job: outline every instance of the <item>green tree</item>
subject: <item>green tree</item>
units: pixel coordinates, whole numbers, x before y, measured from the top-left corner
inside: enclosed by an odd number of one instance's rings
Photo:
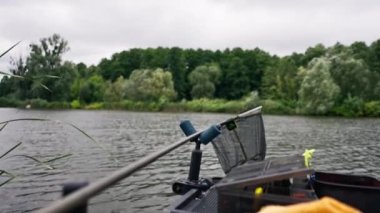
[[[30,44],[31,52],[27,60],[28,74],[40,74],[40,72],[49,72],[53,70],[57,67],[61,65],[62,59],[62,55],[69,50],[68,42],[59,35],[55,33],[52,37],[44,38],[40,39],[40,44]]]
[[[340,96],[338,101],[341,102],[345,99],[349,97],[358,97],[364,99],[369,99],[372,93],[371,82],[371,73],[366,65],[363,60],[354,58],[351,53],[342,51],[340,54],[334,55],[329,57],[330,63],[330,71],[331,75],[335,82],[340,88]]]
[[[241,50],[234,48],[231,53],[236,57],[237,56],[241,59],[242,59],[244,65],[247,69],[247,75],[249,82],[249,90],[252,91],[256,90],[260,90],[262,78],[265,68],[272,64],[271,61],[272,60],[269,54],[263,51],[258,48],[256,48],[253,50]]]
[[[76,79],[71,89],[73,97],[81,102],[86,103],[100,102],[103,101],[105,86],[106,85],[104,79],[99,75],[94,75],[87,79]]]
[[[169,50],[170,49],[166,48],[159,47],[157,48],[149,48],[142,51],[141,56],[141,66],[134,69],[148,69],[163,68],[167,67],[167,61]]]
[[[241,59],[235,56],[228,65],[226,69],[222,69],[222,78],[220,83],[217,88],[219,93],[219,97],[230,99],[238,99],[250,92],[250,83],[248,74],[248,70]]]
[[[375,41],[370,45],[370,51],[368,64],[370,68],[370,70],[380,74],[380,39],[379,39]]]
[[[290,58],[282,58],[273,66],[269,67],[265,70],[263,79],[262,88],[263,95],[267,98],[274,99],[291,101],[292,100],[298,100],[298,92],[300,85],[300,81],[297,76],[298,69],[294,63]]]
[[[115,102],[122,101],[125,96],[126,89],[126,85],[127,83],[125,79],[121,76],[113,83],[109,81],[106,84],[106,88],[104,94],[104,98],[102,98],[106,101]]]
[[[308,66],[306,70],[305,76],[301,84],[299,92],[299,98],[301,105],[306,113],[315,114],[325,114],[334,106],[336,98],[338,97],[340,89],[334,82],[329,72],[330,68],[330,63],[328,59],[323,57],[321,58],[317,58],[311,61]]]
[[[207,64],[209,65],[204,65],[196,67],[188,76],[190,84],[192,85],[191,94],[191,95],[193,99],[202,98],[213,98],[214,96],[215,88],[215,84],[217,84],[221,75],[221,71],[218,65],[216,64]]]
[[[99,102],[103,101],[105,85],[105,81],[104,80],[101,76],[97,75],[94,75],[87,80],[85,86],[86,86],[90,89],[91,93],[91,98],[86,101],[88,102]],[[85,98],[84,99],[85,101]]]
[[[172,76],[174,84],[175,91],[177,92],[178,96],[179,99],[186,98],[187,96],[186,92],[188,85],[186,81],[187,72],[185,60],[183,53],[183,50],[177,47],[172,47],[169,51],[167,58],[167,68],[172,74]]]
[[[7,92],[11,98],[23,100],[27,98],[29,91],[30,86],[32,81],[31,80],[26,78],[27,68],[26,63],[24,58],[20,56],[18,59],[11,59],[11,63],[10,61],[11,67],[9,71],[15,76],[9,78],[7,83],[9,87]]]
[[[14,89],[13,84],[13,82],[11,78],[7,76],[4,76],[0,81],[0,97],[4,97],[9,96],[14,92],[13,89]]]
[[[132,72],[133,70],[138,69],[141,67],[142,63],[142,54],[143,50],[141,49],[133,48],[135,49],[131,49],[128,51],[123,51],[119,53],[116,53],[112,55],[111,59],[102,59],[98,66],[100,68],[99,71],[102,76],[105,80],[109,80],[113,81],[117,79],[119,76],[123,76],[124,78],[128,78]]]
[[[163,99],[166,100],[172,100],[176,97],[176,93],[174,89],[174,86],[171,73],[158,68],[154,70],[150,69],[138,70],[133,71],[130,77],[127,81],[126,86],[126,98],[137,101],[158,101]]]
[[[350,50],[352,51],[354,59],[360,59],[364,60],[364,61],[367,65],[369,64],[370,56],[370,50],[368,46],[367,46],[365,42],[354,42],[354,43],[350,45]]]
[[[305,64],[303,64],[303,60],[302,62],[304,55],[301,53],[297,53],[293,52],[289,57],[289,59],[293,61],[294,64],[298,67],[305,66]]]
[[[10,63],[11,63],[12,67],[11,65],[10,72],[14,75],[20,76],[24,77],[28,69],[27,68],[25,60],[21,55],[18,59],[14,59],[12,58]]]
[[[332,56],[348,53],[352,54],[352,53],[349,47],[345,46],[342,44],[338,42],[336,44],[331,47],[328,48],[326,52],[325,56],[330,57],[334,57]]]
[[[327,51],[326,47],[322,44],[318,44],[313,47],[309,47],[305,52],[301,60],[302,66],[306,66],[309,62],[315,58],[317,58],[325,55]]]
[[[28,80],[26,81],[31,81],[29,91],[30,89],[29,98],[41,98],[49,101],[56,100],[62,100],[62,97],[68,97],[70,90],[70,82],[71,76],[70,72],[73,72],[72,66],[67,64],[65,65],[62,64],[62,55],[69,50],[68,42],[56,33],[52,36],[47,38],[42,38],[38,44],[30,44],[31,51],[30,54],[27,58],[26,63],[27,71],[25,75]]]
[[[51,92],[51,100],[54,101],[66,101],[70,100],[71,95],[70,90],[72,84],[76,76],[77,69],[75,64],[71,62],[64,62],[62,65],[57,68],[56,67],[58,74],[59,72],[59,78],[57,79],[49,79],[52,83],[50,88]]]

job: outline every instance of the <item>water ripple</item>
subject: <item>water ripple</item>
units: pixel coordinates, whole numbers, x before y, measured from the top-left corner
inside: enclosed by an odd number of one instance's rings
[[[191,119],[198,130],[230,117],[226,114],[188,113],[175,114],[167,113],[141,113],[117,111],[57,111],[0,109],[0,120],[30,117],[46,118],[70,122],[81,128],[112,152],[112,156],[73,128],[64,124],[55,122],[21,122],[9,124],[0,134],[0,154],[19,141],[24,143],[11,154],[27,154],[42,160],[47,160],[65,154],[72,153],[70,157],[49,164],[56,169],[50,170],[27,159],[14,157],[0,160],[0,168],[11,172],[17,176],[13,181],[0,188],[0,212],[25,212],[44,207],[61,196],[61,187],[63,183],[74,181],[93,181],[106,175],[176,141],[183,137],[178,127],[180,119]],[[379,143],[380,119],[355,119],[276,116],[264,116],[267,140],[267,157],[285,156],[291,154],[302,154],[306,148],[316,148],[313,165],[316,169],[333,171],[351,174],[364,174],[380,178],[380,148]],[[90,212],[155,212],[167,209],[171,201],[179,197],[171,192],[172,181],[187,177],[191,152],[195,144],[187,144],[162,158],[90,200]],[[211,146],[206,146],[204,149],[201,175],[209,177],[224,175]],[[115,163],[114,158],[120,162]]]

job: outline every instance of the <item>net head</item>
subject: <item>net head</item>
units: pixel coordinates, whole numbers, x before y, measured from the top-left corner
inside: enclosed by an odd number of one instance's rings
[[[222,168],[225,173],[228,173],[231,169],[248,161],[259,161],[265,159],[266,149],[265,131],[261,111],[255,110],[255,113],[243,113],[244,116],[238,116],[234,119],[232,119],[224,124],[221,129],[221,133],[218,137],[214,139],[212,143]]]

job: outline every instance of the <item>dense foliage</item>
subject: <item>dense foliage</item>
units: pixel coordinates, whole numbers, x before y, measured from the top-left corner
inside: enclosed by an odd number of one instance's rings
[[[108,108],[155,110],[234,111],[238,111],[261,104],[271,113],[290,113],[355,116],[380,116],[380,39],[369,45],[363,42],[356,42],[347,46],[338,43],[331,47],[326,47],[321,44],[309,48],[303,53],[294,53],[288,56],[280,57],[268,53],[257,48],[253,50],[246,50],[239,48],[212,51],[200,49],[162,48],[132,49],[116,53],[110,58],[105,58],[97,65],[88,66],[82,63],[76,64],[62,60],[62,55],[69,50],[68,42],[56,34],[50,37],[41,39],[39,43],[31,44],[29,56],[12,61],[12,67],[0,81],[0,106],[20,106],[29,104],[35,107]]]

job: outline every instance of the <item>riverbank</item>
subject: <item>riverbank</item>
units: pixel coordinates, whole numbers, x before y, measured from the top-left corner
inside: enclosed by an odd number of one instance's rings
[[[100,109],[119,110],[141,111],[160,112],[207,112],[230,113],[238,113],[255,107],[261,105],[263,107],[265,114],[288,115],[312,115],[307,113],[306,113],[299,108],[296,103],[287,103],[282,101],[272,100],[255,100],[255,101],[248,99],[234,100],[212,99],[200,99],[188,101],[172,102],[167,102],[163,101],[159,102],[139,102],[127,100],[116,102],[101,102],[85,104],[75,100],[71,102],[50,102],[40,99],[35,99],[23,101],[15,100],[11,100],[4,98],[0,98],[0,107],[32,108],[35,109],[83,109],[96,110]],[[345,104],[336,107],[322,116],[364,117],[380,117],[380,101],[371,101],[373,102]]]

